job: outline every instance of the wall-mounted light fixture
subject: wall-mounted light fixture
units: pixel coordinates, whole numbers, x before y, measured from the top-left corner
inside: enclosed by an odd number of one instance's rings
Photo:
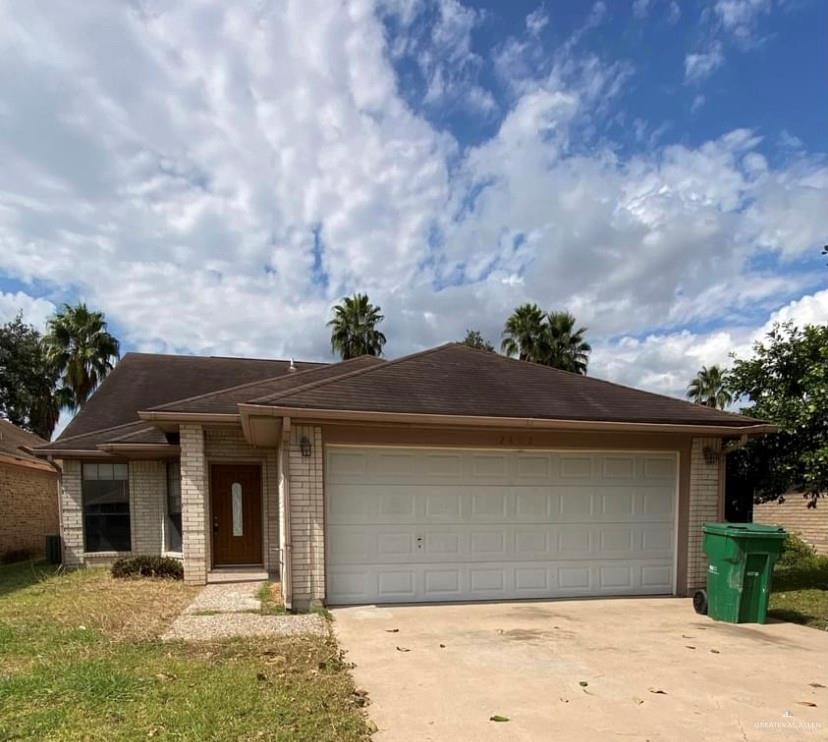
[[[310,441],[307,436],[302,435],[299,444],[302,457],[310,457],[312,452],[312,446]]]
[[[712,465],[717,463],[719,456],[718,452],[713,448],[709,446],[703,447],[703,454],[704,460],[707,465]]]

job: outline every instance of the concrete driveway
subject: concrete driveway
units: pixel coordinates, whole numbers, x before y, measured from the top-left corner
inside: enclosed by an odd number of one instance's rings
[[[334,631],[353,664],[356,686],[367,691],[372,702],[367,711],[379,728],[375,740],[570,740],[581,739],[702,740],[825,739],[828,735],[828,633],[791,624],[747,625],[721,624],[695,614],[687,599],[621,599],[546,602],[334,608]],[[495,714],[510,719],[504,722],[490,721]]]

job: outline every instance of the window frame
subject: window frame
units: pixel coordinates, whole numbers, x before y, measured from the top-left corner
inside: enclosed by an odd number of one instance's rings
[[[80,488],[80,507],[83,530],[83,554],[94,556],[131,553],[133,548],[133,519],[129,464],[123,461],[82,461],[81,465]],[[125,496],[125,500],[112,499],[108,504],[116,503],[120,505],[126,504],[125,512],[97,513],[87,512],[87,497],[92,497],[92,493],[87,493],[85,483],[99,481],[122,482],[121,489]],[[123,548],[90,548],[90,533],[100,541],[102,532],[99,525],[97,530],[90,527],[90,522],[93,518],[105,522],[109,519],[125,519],[129,545]],[[107,541],[112,538],[109,534]]]
[[[165,462],[165,470],[163,499],[162,538],[163,554],[179,557],[183,557],[183,503],[181,503],[181,486],[180,482],[181,474],[181,464],[180,459],[170,459]],[[180,548],[177,550],[169,548],[170,523],[171,513],[169,509],[170,499],[170,474],[172,466],[178,466],[178,472],[179,491],[178,495],[180,504],[179,517],[179,537],[181,541]]]

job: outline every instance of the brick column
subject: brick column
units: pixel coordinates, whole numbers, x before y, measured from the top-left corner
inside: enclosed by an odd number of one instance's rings
[[[63,565],[68,568],[75,568],[83,565],[84,540],[82,493],[82,463],[77,460],[65,460],[61,462],[62,468],[60,491],[60,501],[62,532]]]
[[[164,462],[151,460],[129,461],[129,486],[131,509],[132,550],[135,554],[146,555],[159,555],[162,551],[162,525],[164,510],[163,502],[166,490],[166,466]]]
[[[206,584],[209,554],[208,534],[207,479],[204,438],[204,433],[201,425],[180,425],[181,490],[182,506],[182,544],[185,581],[191,584]]]
[[[703,523],[719,520],[720,472],[721,440],[716,438],[694,438],[692,443],[690,467],[689,499],[687,587],[689,592],[706,586],[708,562],[703,550]],[[711,461],[705,460],[705,448],[712,452]]]
[[[324,505],[322,431],[320,427],[309,425],[297,425],[291,428],[288,460],[290,471],[290,536],[292,547],[292,570],[291,574],[294,610],[305,610],[321,605],[325,598],[325,558]],[[311,456],[302,456],[300,443],[304,436],[311,442]]]

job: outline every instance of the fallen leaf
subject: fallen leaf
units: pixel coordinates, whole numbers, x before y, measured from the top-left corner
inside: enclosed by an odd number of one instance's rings
[[[588,686],[588,682],[586,681],[580,681],[579,684],[582,687],[586,687]]]
[[[569,703],[569,699],[567,699],[563,697],[561,697],[560,700],[561,701],[565,703]]]
[[[685,645],[687,649],[695,650],[696,648],[695,646],[691,645]]]
[[[396,648],[397,651],[402,652],[410,652],[411,650],[407,648],[398,646]]]
[[[660,694],[667,695],[666,691],[665,691],[661,689],[653,688],[649,688],[649,692],[655,694]]]
[[[633,697],[633,701],[637,704],[639,704],[639,705],[644,703],[644,700],[640,698],[636,697]]]
[[[682,634],[681,636],[686,639],[690,639],[694,638],[694,637],[690,635]]]
[[[400,629],[396,628],[391,628],[393,629],[386,629],[385,631],[388,633],[398,633]]]
[[[710,652],[714,654],[720,654],[720,651],[716,649],[711,649]]]
[[[809,701],[800,701],[796,704],[811,707],[817,707],[817,704]]]
[[[814,682],[812,683],[809,684],[809,685],[814,688],[825,688],[826,686],[820,683]]]
[[[507,722],[511,720],[507,717],[499,715],[494,715],[490,717],[490,721],[499,722]]]
[[[439,643],[439,647],[442,648],[446,648],[446,645],[441,643],[440,645]]]

